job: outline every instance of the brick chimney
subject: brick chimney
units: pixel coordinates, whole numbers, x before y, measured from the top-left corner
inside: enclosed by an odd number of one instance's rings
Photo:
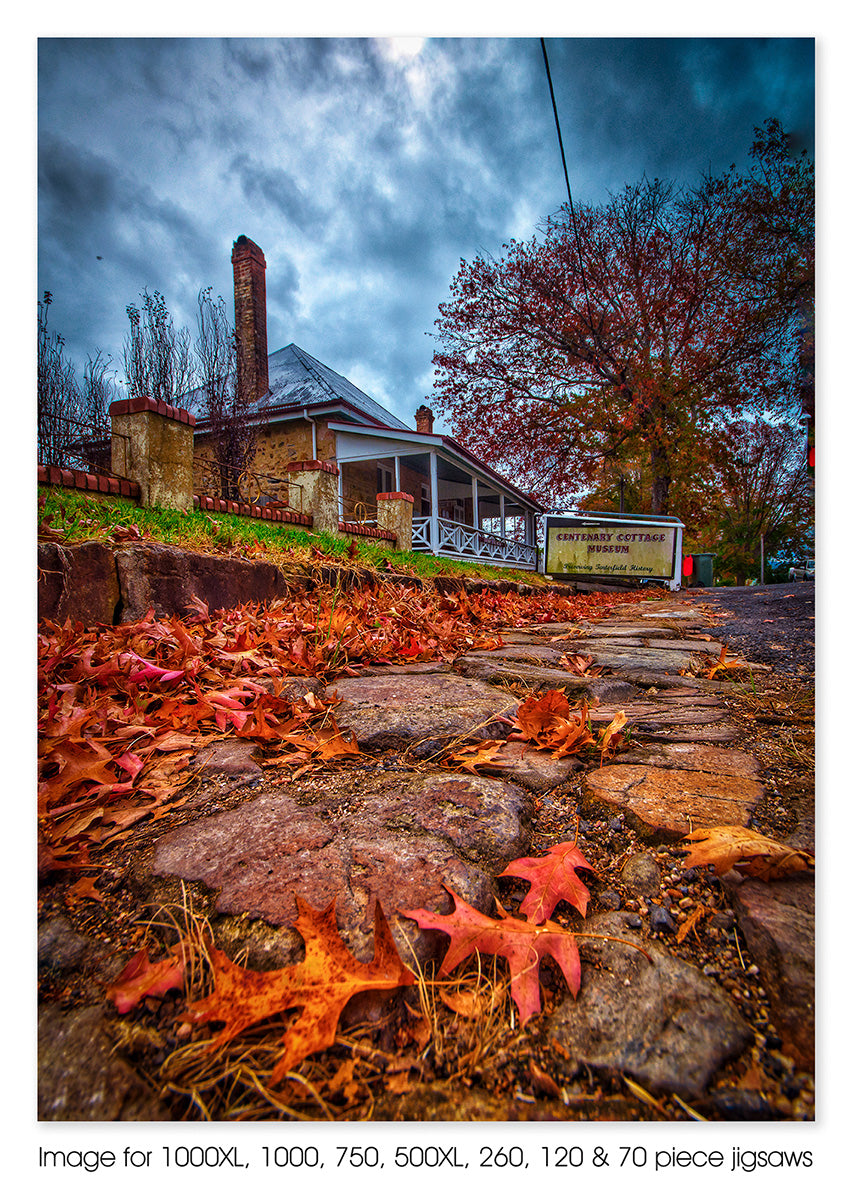
[[[235,306],[235,329],[238,340],[238,387],[253,405],[269,390],[265,282],[266,261],[262,250],[243,234],[233,244],[231,260],[233,265]]]
[[[428,407],[422,404],[415,412],[416,431],[419,433],[432,434],[433,432],[434,412]]]

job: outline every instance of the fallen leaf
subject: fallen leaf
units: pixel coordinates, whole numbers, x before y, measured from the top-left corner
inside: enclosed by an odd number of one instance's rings
[[[573,708],[563,689],[552,689],[539,696],[528,697],[518,708],[515,718],[515,727],[519,729],[524,738],[543,748],[551,750],[554,758],[564,757],[595,741],[589,725],[588,708],[585,703],[578,709]]]
[[[299,918],[294,926],[305,942],[305,960],[275,971],[258,972],[237,965],[215,946],[209,950],[213,973],[213,991],[206,997],[189,1005],[184,1017],[194,1023],[222,1022],[224,1026],[208,1048],[212,1054],[248,1027],[295,1007],[302,1011],[285,1033],[283,1051],[269,1080],[274,1085],[307,1056],[334,1044],[339,1016],[352,996],[367,990],[389,991],[412,983],[416,979],[400,959],[388,924],[378,901],[375,906],[374,929],[374,958],[367,964],[354,958],[341,940],[334,915],[334,900],[325,911],[317,911],[297,896]]]
[[[496,988],[458,988],[454,990],[447,988],[439,988],[439,994],[444,1004],[452,1011],[466,1019],[478,1019],[487,1015],[500,1005],[505,994],[505,987],[499,984]]]
[[[624,710],[619,710],[601,734],[600,746],[602,763],[607,752],[619,744],[623,736],[621,731],[628,721]]]
[[[701,920],[705,916],[707,909],[702,905],[697,903],[697,906],[693,909],[685,922],[679,927],[676,938],[676,942],[680,944],[686,939],[690,932],[696,928]]]
[[[550,956],[558,964],[572,994],[576,996],[580,986],[581,968],[576,941],[570,932],[553,922],[537,925],[510,917],[498,903],[498,919],[488,917],[470,906],[445,885],[454,902],[454,911],[446,916],[423,910],[401,911],[403,915],[415,920],[420,928],[436,929],[448,934],[452,940],[438,973],[443,977],[477,951],[504,957],[509,964],[511,975],[511,995],[518,1009],[522,1026],[541,1009],[539,986],[539,965],[543,957]]]
[[[162,996],[170,989],[183,987],[185,961],[186,957],[184,943],[180,942],[165,958],[154,963],[150,962],[147,946],[142,948],[128,963],[120,974],[107,989],[107,998],[113,1002],[119,1013],[126,1014],[146,996]]]
[[[561,1090],[558,1084],[534,1061],[531,1057],[528,1061],[528,1073],[531,1085],[536,1089],[555,1098],[561,1098]]]
[[[359,1089],[359,1083],[353,1079],[355,1064],[355,1060],[351,1058],[341,1063],[332,1079],[325,1085],[324,1090],[333,1095],[338,1092],[342,1092],[347,1102],[352,1102]]]
[[[73,885],[67,889],[65,895],[66,901],[73,905],[81,900],[88,899],[99,903],[103,903],[104,897],[97,889],[96,884],[94,879],[87,877],[82,877]]]
[[[712,679],[718,671],[737,669],[747,669],[748,663],[735,658],[729,657],[727,647],[722,645],[719,657],[716,661],[712,661],[709,657],[706,661],[710,664],[707,670],[702,672],[703,676]]]
[[[454,767],[477,774],[477,767],[488,767],[494,769],[506,768],[512,765],[509,760],[501,757],[501,750],[506,745],[505,741],[491,739],[483,741],[475,745],[465,746],[448,756],[443,765]]]
[[[595,657],[578,654],[564,654],[558,661],[558,665],[575,675],[583,677],[596,677],[601,675],[604,667],[591,668]]]
[[[697,843],[689,848],[690,852],[684,863],[686,869],[698,866],[713,865],[717,874],[722,875],[735,866],[741,874],[756,877],[768,881],[813,868],[815,861],[813,856],[804,851],[790,848],[753,830],[749,830],[741,826],[719,826],[710,828],[698,829],[687,835],[687,841]]]
[[[527,879],[532,885],[520,908],[530,921],[537,924],[550,917],[558,902],[563,900],[569,903],[585,916],[590,893],[574,872],[578,869],[594,870],[574,843],[560,843],[550,849],[545,856],[520,858],[510,863],[500,875]]]

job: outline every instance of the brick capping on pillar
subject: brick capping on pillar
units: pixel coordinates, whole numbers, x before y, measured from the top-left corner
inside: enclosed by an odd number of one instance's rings
[[[377,493],[377,501],[382,500],[404,500],[414,504],[414,497],[408,493],[402,492]]]
[[[109,407],[109,416],[115,416],[126,415],[149,411],[184,424],[194,427],[197,419],[185,409],[170,405],[147,396],[123,399],[113,402]]]
[[[302,461],[294,461],[287,464],[285,470],[294,472],[301,471],[321,470],[336,476],[340,473],[339,468],[333,462],[318,460],[306,460]]]

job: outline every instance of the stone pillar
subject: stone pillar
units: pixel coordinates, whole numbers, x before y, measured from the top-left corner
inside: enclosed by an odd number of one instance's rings
[[[290,483],[301,488],[301,511],[312,516],[314,530],[339,533],[338,482],[339,469],[334,463],[320,460],[290,462],[286,468]],[[295,501],[296,497],[290,497]]]
[[[414,499],[412,495],[397,491],[377,494],[377,522],[379,527],[390,531],[396,534],[396,546],[398,550],[408,551],[412,550],[412,520]]]
[[[195,417],[185,410],[157,401],[150,397],[136,397],[114,402],[109,409],[112,429],[111,446],[111,473],[138,483],[140,491],[139,503],[146,507],[192,508],[193,448]]]

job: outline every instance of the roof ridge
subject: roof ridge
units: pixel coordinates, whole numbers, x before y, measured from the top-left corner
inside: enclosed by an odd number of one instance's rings
[[[325,366],[301,348],[295,343],[291,343],[294,354],[300,361],[305,369],[311,374],[330,396],[335,397],[335,393],[329,383],[315,367],[315,363],[321,366]]]

